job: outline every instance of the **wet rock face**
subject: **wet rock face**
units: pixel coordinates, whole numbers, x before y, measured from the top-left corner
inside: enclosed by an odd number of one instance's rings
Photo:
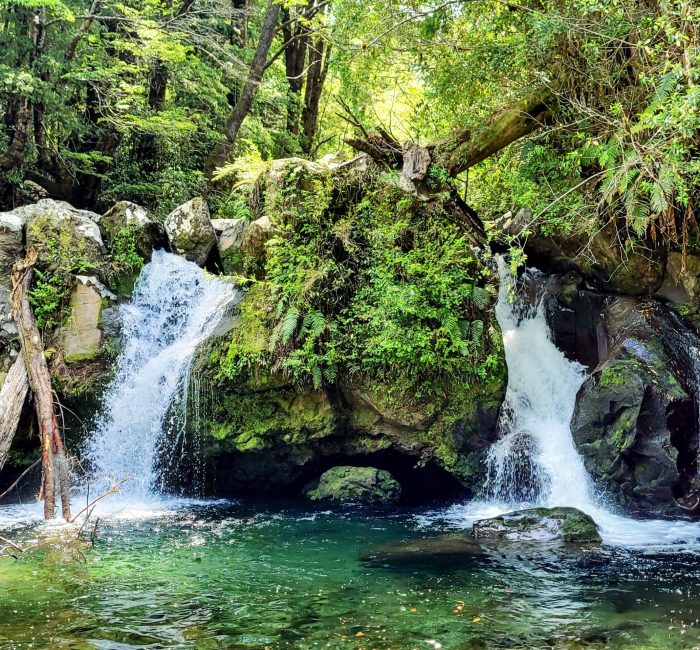
[[[315,501],[331,501],[347,503],[373,503],[388,504],[397,502],[401,495],[401,489],[399,484],[388,471],[367,467],[338,466],[330,469],[321,475],[317,485],[306,491],[307,497]]]
[[[474,538],[481,539],[538,542],[595,543],[602,542],[596,524],[590,516],[575,508],[559,507],[555,508],[536,508],[513,512],[488,519],[478,520],[473,525]]]
[[[201,197],[197,197],[177,208],[166,217],[165,224],[165,229],[174,252],[203,267],[216,243],[216,235],[210,220],[209,210],[207,204]]]
[[[682,515],[696,488],[693,479],[697,468],[698,430],[693,393],[696,373],[690,344],[682,338],[690,335],[667,309],[653,301],[609,296],[601,311],[609,349],[579,391],[571,427],[573,438],[594,481],[615,501],[632,513],[660,515]]]

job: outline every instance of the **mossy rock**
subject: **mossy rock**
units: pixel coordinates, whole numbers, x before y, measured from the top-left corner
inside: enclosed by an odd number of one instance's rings
[[[401,490],[399,483],[393,478],[389,472],[371,467],[338,466],[326,471],[320,478],[317,484],[306,492],[307,497],[314,501],[326,500],[347,503],[375,503],[388,504],[397,502],[400,498]]]
[[[474,536],[478,539],[487,539],[535,542],[598,543],[602,541],[594,520],[587,514],[575,508],[565,507],[535,508],[512,512],[495,517],[476,521],[473,525]]]

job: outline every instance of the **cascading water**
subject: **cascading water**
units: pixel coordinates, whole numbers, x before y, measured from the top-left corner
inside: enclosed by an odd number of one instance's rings
[[[200,268],[178,256],[161,251],[155,251],[151,262],[143,268],[130,302],[120,307],[119,315],[122,327],[123,347],[116,364],[116,374],[105,394],[97,423],[86,447],[85,455],[90,467],[91,482],[98,490],[128,477],[120,492],[131,499],[142,499],[159,490],[159,447],[166,430],[174,439],[161,446],[175,450],[184,429],[183,422],[168,422],[174,404],[187,398],[190,368],[196,348],[214,333],[231,306],[241,297],[233,284],[206,275]]]
[[[514,282],[505,260],[499,256],[497,260],[501,285],[495,313],[502,332],[509,378],[506,396],[499,423],[502,436],[490,449],[487,461],[487,492],[494,501],[512,504],[549,506],[566,505],[589,509],[592,503],[590,482],[582,460],[574,445],[569,427],[578,390],[585,379],[585,367],[568,360],[552,341],[545,314],[542,296],[537,297],[534,307],[513,300]]]
[[[618,545],[650,547],[700,544],[700,524],[686,521],[636,520],[613,513],[594,490],[571,435],[570,423],[578,390],[586,378],[584,367],[567,359],[552,341],[541,295],[533,302],[521,301],[515,291],[515,284],[505,261],[499,257],[497,261],[500,278],[500,287],[496,315],[502,331],[508,374],[508,386],[499,424],[502,436],[490,449],[487,459],[486,499],[456,506],[436,515],[420,518],[425,524],[437,519],[465,527],[477,519],[496,516],[505,512],[536,506],[567,506],[579,508],[594,518],[606,543]]]

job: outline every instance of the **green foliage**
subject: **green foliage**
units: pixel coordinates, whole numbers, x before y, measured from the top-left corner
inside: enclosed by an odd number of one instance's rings
[[[343,180],[338,176],[332,184],[328,176],[299,164],[285,170],[279,184],[268,184],[265,209],[282,234],[268,242],[263,280],[256,283],[242,305],[242,321],[235,331],[226,356],[220,359],[223,376],[240,379],[257,371],[279,373],[298,385],[324,386],[357,373],[421,393],[438,393],[455,380],[466,385],[500,372],[502,353],[498,336],[491,337],[494,289],[489,283],[489,274],[471,252],[465,235],[446,216],[441,197],[425,203],[409,197],[380,176],[372,181]]]
[[[118,231],[111,242],[111,248],[109,258],[110,267],[107,276],[107,280],[116,280],[121,276],[133,276],[140,270],[144,263],[142,255],[138,251],[138,243],[137,238],[138,230],[138,226],[128,226]]]

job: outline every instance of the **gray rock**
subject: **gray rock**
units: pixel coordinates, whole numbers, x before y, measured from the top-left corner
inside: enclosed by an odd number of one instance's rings
[[[205,263],[212,249],[216,243],[216,235],[210,219],[208,206],[202,197],[197,197],[178,207],[166,217],[165,228],[173,251],[191,261],[201,266]]]
[[[325,500],[343,502],[366,503],[394,503],[400,498],[401,490],[400,485],[387,471],[369,467],[338,466],[330,469],[321,476],[317,485],[306,492],[307,496],[312,500]]]
[[[557,507],[555,508],[534,508],[509,513],[492,518],[475,521],[473,525],[473,533],[476,539],[486,539],[534,542],[600,543],[601,539],[596,524],[590,516],[575,508]]]
[[[92,359],[100,353],[103,336],[102,327],[102,313],[103,305],[116,298],[93,276],[77,276],[75,285],[71,293],[69,305],[71,314],[67,324],[59,329],[59,337],[65,362],[70,363]]]
[[[680,326],[657,302],[629,298],[608,298],[603,307],[608,349],[579,391],[571,425],[572,435],[588,471],[599,486],[628,511],[656,515],[677,515],[682,513],[687,501],[694,501],[692,492],[700,487],[693,484],[694,466],[697,453],[697,420],[690,388],[685,385],[688,381],[694,382],[692,343],[679,338]]]
[[[692,255],[686,255],[685,266],[683,262],[683,257],[681,253],[671,252],[668,256],[666,271],[663,284],[657,293],[677,304],[691,304],[695,306],[700,306],[700,256]]]
[[[23,256],[23,236],[24,218],[12,212],[0,213],[0,286],[10,290],[12,284],[11,273],[14,263]]]
[[[265,246],[270,239],[275,236],[277,230],[267,216],[264,216],[250,223],[244,234],[240,249],[242,253],[258,261],[262,261],[265,256]]]
[[[137,250],[145,259],[149,259],[153,249],[167,246],[167,241],[164,226],[154,219],[147,209],[128,201],[120,201],[103,215],[96,218],[104,240],[110,248],[116,238],[123,230],[131,230],[135,236]]]
[[[38,263],[44,270],[55,271],[58,264],[82,266],[89,265],[94,267],[96,271],[101,271],[104,266],[103,262],[106,251],[99,228],[96,222],[98,215],[88,211],[76,209],[65,202],[46,199],[12,211],[26,222],[27,245],[36,245],[39,253]],[[60,259],[52,251],[58,246]],[[66,258],[69,253],[72,259]]]

